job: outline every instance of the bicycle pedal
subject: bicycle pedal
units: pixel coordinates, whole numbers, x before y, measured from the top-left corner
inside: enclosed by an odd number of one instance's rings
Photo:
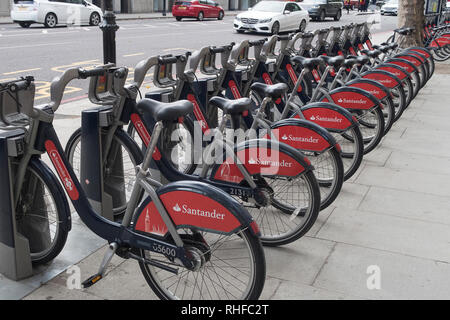
[[[104,277],[100,274],[96,274],[85,280],[82,284],[83,288],[87,288],[90,287],[95,284]]]

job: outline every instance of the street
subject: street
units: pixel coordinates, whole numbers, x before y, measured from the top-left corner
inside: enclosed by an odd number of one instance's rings
[[[36,104],[46,103],[49,99],[49,88],[51,80],[62,73],[66,69],[72,67],[81,67],[88,68],[102,63],[103,52],[102,45],[102,33],[98,27],[83,26],[79,27],[60,27],[53,29],[47,29],[40,25],[33,25],[28,29],[24,29],[16,24],[0,25],[0,51],[3,62],[0,66],[0,81],[16,78],[20,76],[33,75],[36,79]],[[178,22],[172,19],[132,20],[118,22],[120,28],[117,34],[117,53],[118,65],[126,66],[132,68],[140,61],[150,56],[162,54],[179,53],[196,50],[204,46],[225,44],[251,38],[256,39],[267,36],[259,34],[238,34],[232,30],[232,24],[234,17],[230,16],[221,21],[215,20],[206,20],[202,22],[191,20],[185,20]],[[341,25],[364,22],[370,19],[374,19],[375,15],[357,15],[354,10],[348,15],[344,12],[342,19],[338,22],[328,18],[325,22],[310,22],[307,27],[308,31],[329,27],[333,25]],[[72,101],[86,97],[88,81],[74,81],[67,90],[64,97],[65,101]],[[386,32],[396,27],[397,17],[387,17],[381,17],[381,23],[372,33]],[[149,74],[149,81],[143,85],[149,87],[151,78]],[[132,80],[132,69],[128,77]]]

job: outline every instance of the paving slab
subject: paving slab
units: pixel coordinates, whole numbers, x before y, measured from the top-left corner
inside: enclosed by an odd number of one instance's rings
[[[370,249],[338,243],[335,249],[328,259],[326,264],[314,283],[315,287],[338,292],[342,295],[349,295],[372,299],[448,299],[449,294],[450,280],[448,276],[450,272],[450,264],[442,263],[431,260],[423,259],[377,250]],[[372,277],[379,275],[379,282]]]
[[[442,196],[450,196],[450,175],[432,173],[409,170],[393,169],[384,167],[366,166],[356,180],[356,182],[361,184],[378,186],[409,191],[419,192],[427,194],[432,194]]]
[[[450,197],[444,197],[416,192],[412,192],[381,187],[371,186],[369,191],[360,205],[358,209],[365,211],[391,215],[408,219],[412,219],[448,225],[450,225],[450,216],[445,208],[450,208]]]
[[[308,237],[304,237],[295,242],[281,247],[275,248],[265,247],[266,265],[266,272],[268,276],[279,279],[289,281],[293,281],[305,284],[311,284],[316,276],[318,272],[335,245],[333,241],[327,241]]]
[[[450,226],[441,224],[402,218],[399,217],[359,210],[350,210],[343,208],[337,208],[330,217],[317,235],[318,238],[375,249],[393,252],[400,254],[431,259],[439,261],[450,262]],[[380,201],[380,206],[382,206],[382,201]]]

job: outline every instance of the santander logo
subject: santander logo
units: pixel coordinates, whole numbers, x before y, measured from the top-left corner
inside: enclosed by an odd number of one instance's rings
[[[320,140],[312,137],[312,136],[308,138],[302,137],[297,137],[290,135],[289,136],[285,134],[281,138],[282,140],[287,141],[287,140],[297,142],[306,142],[313,143],[317,144],[319,141]]]
[[[352,99],[342,98],[337,99],[338,103],[344,103],[357,104],[366,105],[367,103],[367,101],[362,99]]]
[[[177,202],[173,208],[172,208],[175,212],[183,214],[198,216],[204,217],[207,218],[220,220],[224,220],[225,214],[217,212],[215,208],[213,211],[209,211],[201,209],[195,208],[191,208],[187,205],[185,204],[181,206],[180,206]]]
[[[251,158],[248,161],[249,164],[254,165],[260,165],[276,167],[288,167],[288,168],[292,167],[293,164],[290,162],[284,160],[280,161],[263,160],[256,158],[257,159]]]
[[[338,123],[342,123],[343,119],[341,118],[336,117],[338,116],[333,117],[329,117],[315,116],[314,115],[310,117],[310,120],[315,121],[329,122]]]

